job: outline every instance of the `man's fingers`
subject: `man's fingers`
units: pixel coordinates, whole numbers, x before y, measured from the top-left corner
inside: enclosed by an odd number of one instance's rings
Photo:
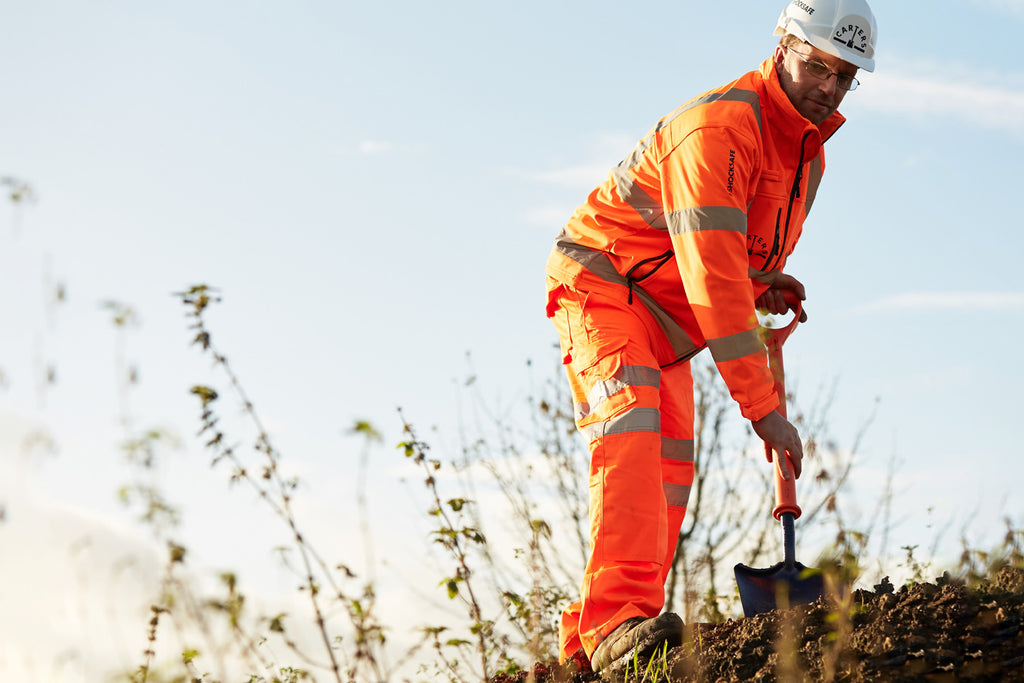
[[[751,423],[754,429],[764,443],[766,459],[771,463],[778,459],[776,466],[784,479],[799,478],[802,470],[801,464],[803,453],[799,434],[795,427],[790,423],[777,411],[773,411],[764,417]]]
[[[788,455],[787,459],[791,463],[795,478],[799,478],[802,472],[802,450],[798,449],[788,451]]]
[[[784,315],[791,311],[796,309],[796,305],[790,305],[786,300],[783,294],[780,290],[770,289],[759,296],[755,303],[756,307],[774,315]],[[805,322],[807,318],[805,312],[801,312],[800,322]],[[804,297],[798,297],[802,300]]]
[[[780,315],[786,314],[789,310],[789,306],[781,292],[775,292],[775,303],[776,313]]]
[[[791,476],[789,471],[788,460],[784,451],[777,451],[777,465],[782,475],[784,480],[790,480]]]
[[[767,310],[771,313],[777,315],[785,314],[788,310],[788,305],[780,292],[772,290],[769,290],[766,295]]]
[[[799,479],[802,472],[802,454],[800,450],[790,449],[783,450],[771,448],[766,448],[766,454],[770,463],[777,458],[777,465],[781,474],[785,480],[789,480],[793,478]]]
[[[783,273],[778,276],[771,286],[776,289],[784,289],[793,291],[799,299],[803,300],[807,298],[804,285],[794,277]]]

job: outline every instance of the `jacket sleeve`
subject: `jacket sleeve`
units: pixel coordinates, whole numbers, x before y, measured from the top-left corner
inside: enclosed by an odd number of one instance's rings
[[[756,185],[760,162],[758,141],[740,127],[699,127],[666,152],[661,162],[663,201],[670,233],[686,296],[720,373],[745,418],[755,420],[765,416],[778,406],[764,345],[758,333],[746,243],[747,209]]]

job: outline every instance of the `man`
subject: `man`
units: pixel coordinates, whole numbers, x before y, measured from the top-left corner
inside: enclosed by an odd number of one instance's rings
[[[758,337],[755,307],[777,314],[787,311],[784,290],[804,300],[804,285],[782,270],[800,235],[824,169],[822,145],[846,119],[836,111],[846,92],[855,88],[858,68],[873,71],[876,24],[866,0],[793,0],[782,12],[774,35],[783,36],[770,59],[735,81],[694,99],[661,120],[576,211],[561,233],[547,263],[548,314],[557,329],[573,395],[576,424],[589,443],[591,552],[578,601],[563,612],[561,627],[562,661],[584,651],[597,671],[649,653],[662,643],[680,644],[683,624],[676,614],[663,614],[664,588],[693,478],[693,394],[689,360],[706,345],[742,414],[771,449],[785,477],[800,477],[802,448],[799,431],[780,414],[764,346]]]

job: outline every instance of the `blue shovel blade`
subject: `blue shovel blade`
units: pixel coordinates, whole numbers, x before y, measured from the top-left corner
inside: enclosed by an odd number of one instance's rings
[[[798,561],[788,568],[781,562],[767,569],[754,569],[738,563],[734,569],[744,615],[748,617],[769,612],[781,608],[812,603],[824,595],[823,579],[820,572],[808,569]]]

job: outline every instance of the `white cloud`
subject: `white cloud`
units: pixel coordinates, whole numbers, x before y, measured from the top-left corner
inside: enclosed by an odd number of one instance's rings
[[[1024,74],[986,74],[959,69],[949,65],[931,66],[914,65],[903,66],[897,63],[893,69],[880,68],[877,74],[867,74],[863,78],[866,87],[856,92],[857,103],[873,109],[925,117],[943,116],[956,118],[965,122],[997,129],[1020,137],[1024,118],[1024,91],[1013,85],[1024,80]]]
[[[873,301],[854,309],[853,313],[860,313],[886,311],[926,311],[965,312],[981,310],[995,310],[1004,311],[1024,309],[1024,292],[907,292]]]

